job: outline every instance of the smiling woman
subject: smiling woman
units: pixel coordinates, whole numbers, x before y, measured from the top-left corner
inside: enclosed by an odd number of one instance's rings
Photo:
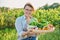
[[[31,23],[32,19],[34,21],[35,20],[33,16],[32,18],[32,12],[34,11],[34,7],[29,3],[27,3],[26,5],[25,3],[24,10],[24,15],[20,17],[17,18],[15,24],[16,29],[18,34],[18,40],[36,40],[37,35],[44,32],[45,33],[46,32],[50,32],[54,31],[52,26],[52,28],[49,28],[49,30],[39,30],[38,27],[33,28],[29,29],[27,28],[30,26],[27,26]],[[36,29],[37,31],[38,32],[35,31]]]
[[[15,25],[18,35],[18,40],[36,40],[36,38],[35,33],[29,31],[31,31],[33,29],[29,30],[31,29],[27,30],[29,24],[32,20],[32,18],[33,20],[32,13],[34,10],[33,6],[29,3],[27,3],[24,7],[24,15],[16,19]]]

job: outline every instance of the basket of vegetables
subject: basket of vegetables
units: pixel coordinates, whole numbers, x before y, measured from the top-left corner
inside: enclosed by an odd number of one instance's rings
[[[29,28],[34,28],[38,27],[38,29],[42,29],[49,24],[49,22],[44,20],[43,20],[40,22],[36,21],[38,20],[33,20],[31,23],[30,21]]]

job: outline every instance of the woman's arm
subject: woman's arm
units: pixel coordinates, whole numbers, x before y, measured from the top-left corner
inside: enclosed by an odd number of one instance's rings
[[[43,33],[52,32],[56,29],[55,28],[52,24],[48,24],[47,29],[48,27],[48,30],[44,30],[44,28],[41,30],[36,30],[37,35],[38,34]]]
[[[30,36],[33,35],[39,35],[40,33],[44,33],[53,32],[55,30],[55,26],[54,28],[50,23],[48,26],[48,30],[40,30],[36,29],[38,30],[34,29],[28,29],[28,30],[24,35]]]
[[[49,30],[38,30],[39,33],[44,33],[49,32],[53,32],[55,28],[53,28]]]
[[[23,27],[21,22],[21,18],[17,18],[15,22],[15,26],[19,37],[23,38],[23,34],[24,35],[27,33],[23,31]]]
[[[54,27],[48,30],[39,30],[31,29],[24,33],[23,34],[23,35],[21,36],[26,37],[34,35],[38,35],[42,33],[45,33],[52,32],[56,29]]]

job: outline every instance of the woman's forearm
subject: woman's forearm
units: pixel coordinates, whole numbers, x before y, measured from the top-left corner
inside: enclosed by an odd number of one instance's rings
[[[52,32],[56,29],[54,27],[53,29],[47,30],[38,30],[37,34],[38,33],[43,33]]]
[[[51,32],[50,30],[39,30],[38,32],[40,33],[44,33]]]

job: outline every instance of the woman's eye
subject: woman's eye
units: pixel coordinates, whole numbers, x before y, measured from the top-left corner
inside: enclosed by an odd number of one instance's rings
[[[33,10],[25,9],[28,11],[32,11]]]
[[[26,10],[28,10],[27,8]]]
[[[32,11],[31,9],[30,11]]]

